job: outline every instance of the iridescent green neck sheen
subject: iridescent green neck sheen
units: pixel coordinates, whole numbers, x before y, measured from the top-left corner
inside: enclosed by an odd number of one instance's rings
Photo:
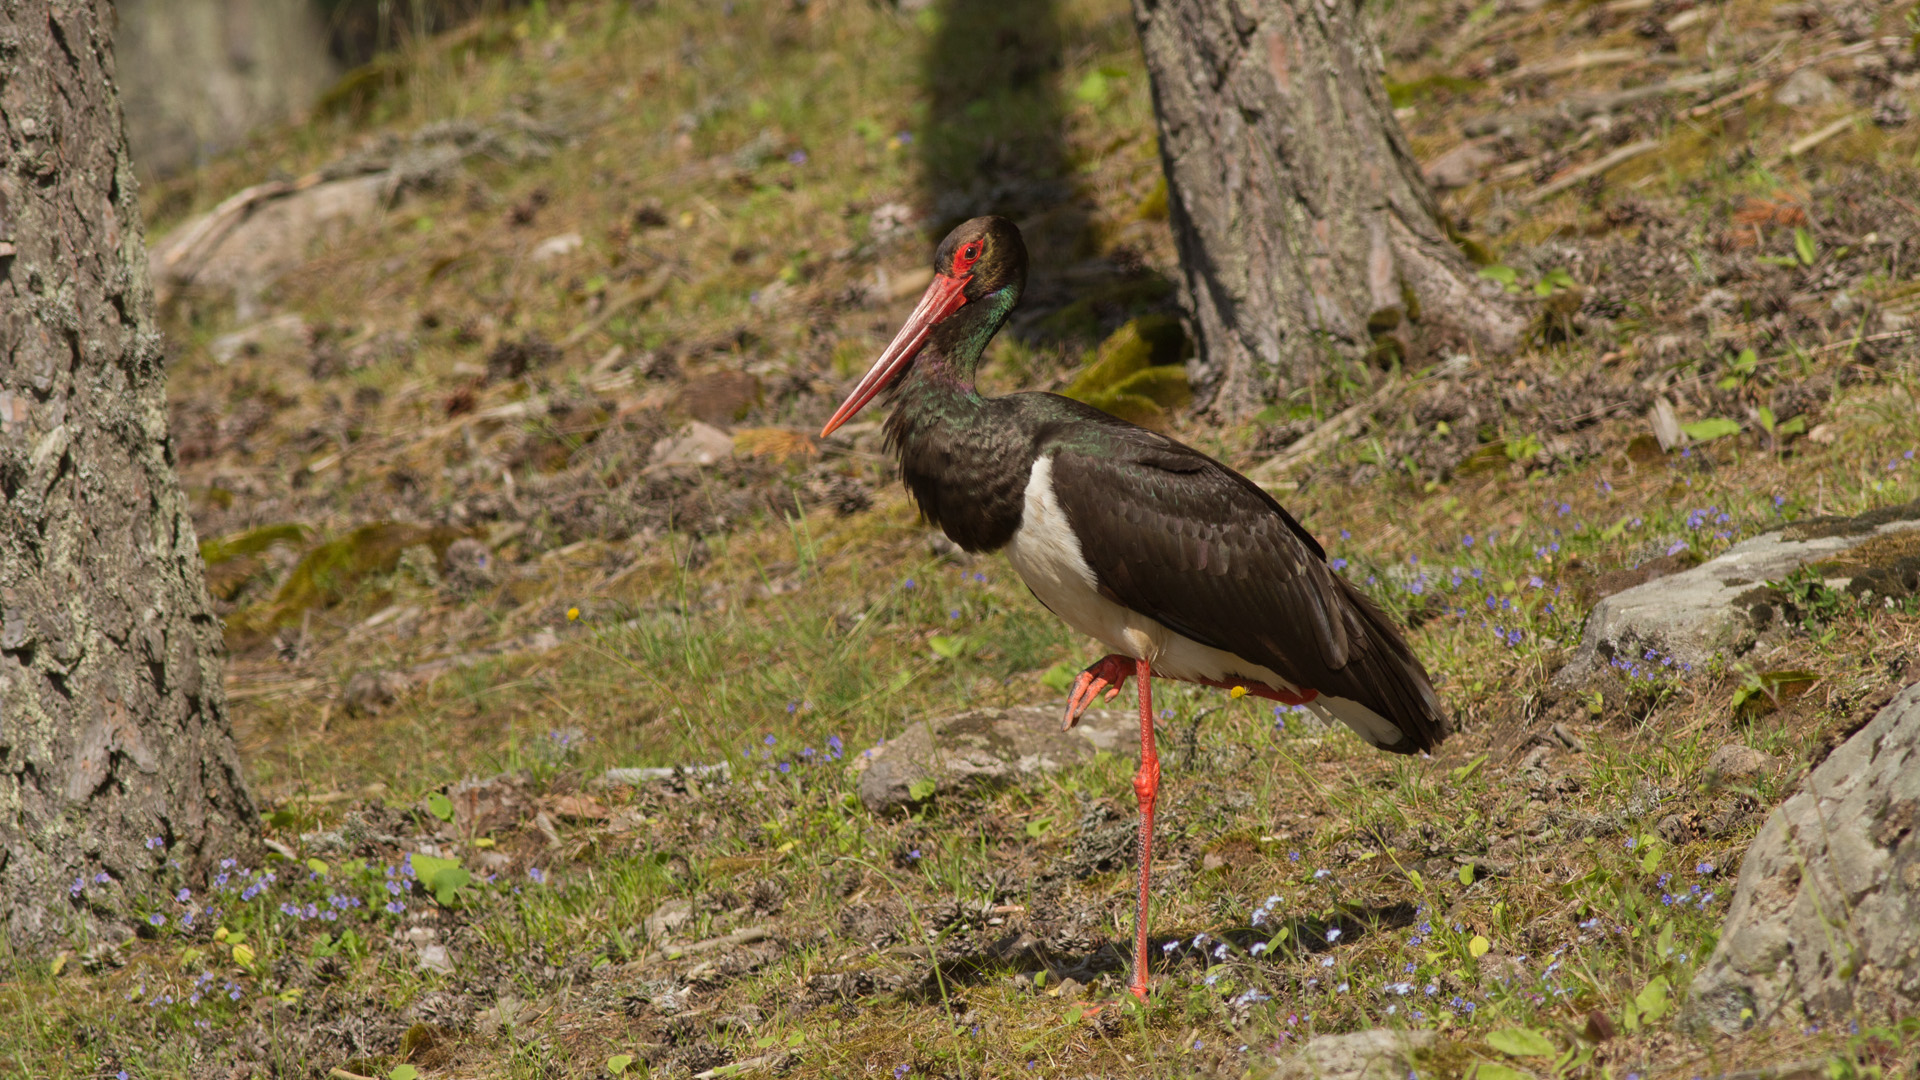
[[[1016,280],[994,292],[968,303],[934,329],[923,352],[907,376],[906,387],[925,380],[958,384],[969,392],[973,392],[977,370],[989,342],[1004,324],[1020,295],[1021,283]]]

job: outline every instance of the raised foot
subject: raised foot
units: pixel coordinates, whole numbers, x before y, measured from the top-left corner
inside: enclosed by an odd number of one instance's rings
[[[1135,997],[1143,1003],[1147,1001],[1149,988],[1143,975],[1137,977],[1129,984],[1128,989]]]
[[[1070,694],[1064,717],[1063,730],[1072,728],[1103,691],[1107,700],[1112,700],[1135,671],[1138,660],[1117,654],[1109,654],[1084,670],[1078,677]]]

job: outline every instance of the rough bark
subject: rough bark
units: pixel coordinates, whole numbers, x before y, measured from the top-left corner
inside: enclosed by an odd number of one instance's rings
[[[0,0],[0,490],[6,498],[0,512],[0,919],[14,951],[121,933],[144,902],[200,877],[211,860],[239,851],[258,826],[231,738],[222,685],[220,628],[210,609],[194,531],[168,449],[161,342],[155,329],[139,211],[113,73],[110,0]]]
[[[1200,402],[1225,418],[1244,415],[1277,395],[1322,377],[1333,360],[1383,360],[1392,352],[1410,361],[1440,348],[1509,348],[1525,323],[1499,292],[1480,280],[1443,231],[1435,204],[1389,106],[1377,47],[1364,25],[1358,0],[1134,0],[1134,12],[1152,85],[1172,222],[1183,267],[1185,294],[1200,347],[1189,371]]]

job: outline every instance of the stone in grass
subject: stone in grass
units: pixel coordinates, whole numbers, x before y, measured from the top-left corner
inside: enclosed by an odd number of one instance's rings
[[[422,946],[419,952],[418,962],[421,969],[428,971],[449,975],[454,973],[455,968],[447,948],[443,945],[435,943]]]
[[[1742,744],[1727,744],[1716,749],[1708,760],[1707,771],[1726,781],[1739,782],[1752,780],[1771,773],[1779,765],[1778,758]]]
[[[1920,1010],[1920,683],[1907,687],[1808,775],[1801,792],[1772,812],[1744,858],[1733,900],[1716,948],[1692,984],[1687,1014],[1697,1022],[1728,1034],[1759,1024],[1852,1018],[1864,1023],[1913,1015]]]
[[[1779,596],[1765,583],[1783,580],[1802,567],[1814,567],[1827,576],[1828,586],[1857,595],[1896,598],[1911,595],[1920,572],[1920,501],[1848,518],[1815,518],[1746,540],[1701,565],[1608,596],[1595,605],[1571,661],[1554,677],[1557,686],[1578,690],[1606,673],[1615,659],[1665,670],[1666,661],[1699,669],[1716,655],[1731,657],[1744,653],[1773,621]],[[1644,658],[1649,649],[1658,656],[1651,662]]]
[[[1293,1053],[1278,1060],[1275,1069],[1265,1074],[1266,1080],[1403,1080],[1419,1068],[1418,1057],[1436,1044],[1435,1032],[1427,1030],[1407,1030],[1372,1029],[1348,1034],[1317,1036]]]
[[[1099,751],[1126,755],[1138,746],[1138,715],[1124,710],[1090,709],[1070,732],[1061,730],[1062,707],[1024,707],[981,709],[911,724],[902,734],[862,754],[854,763],[862,771],[858,783],[859,798],[875,813],[896,809],[929,796],[925,784],[932,782],[932,794],[944,794],[972,786],[1008,783],[1022,776],[1056,771],[1091,759]]]

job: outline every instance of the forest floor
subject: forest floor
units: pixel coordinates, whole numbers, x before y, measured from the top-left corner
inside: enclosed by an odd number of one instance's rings
[[[985,705],[1060,704],[1065,677],[1098,654],[1039,607],[1000,559],[961,556],[919,524],[868,421],[820,441],[818,426],[904,317],[946,226],[989,209],[1020,219],[1037,259],[1026,301],[990,354],[991,390],[1067,388],[1116,330],[1176,311],[1177,276],[1146,79],[1123,0],[1066,0],[1006,14],[990,4],[583,2],[535,5],[414,46],[347,79],[312,119],[145,191],[156,244],[248,185],[310,176],[383,176],[378,212],[296,251],[276,277],[165,288],[174,441],[231,647],[227,700],[271,842],[149,912],[140,938],[10,961],[0,991],[0,1063],[19,1076],[1087,1076],[1252,1076],[1311,1035],[1390,1025],[1439,1033],[1420,1075],[1709,1077],[1793,1061],[1832,1076],[1907,1075],[1920,1051],[1913,1031],[1786,1025],[1719,1037],[1679,1022],[1689,978],[1711,950],[1746,844],[1819,751],[1901,676],[1920,639],[1916,606],[1834,604],[1701,671],[1657,671],[1576,695],[1553,686],[1593,602],[1653,559],[1706,557],[1787,521],[1920,499],[1920,98],[1906,5],[1407,0],[1383,17],[1390,96],[1464,246],[1538,315],[1520,354],[1345,368],[1236,426],[1172,407],[1157,422],[1236,467],[1255,467],[1354,403],[1369,402],[1351,436],[1279,478],[1282,500],[1411,631],[1461,729],[1433,758],[1395,759],[1243,699],[1161,684],[1168,758],[1155,902],[1156,992],[1144,1008],[1126,998],[1117,943],[1131,935],[1131,762],[1125,756],[875,816],[853,796],[861,752],[915,720]],[[1663,452],[1646,417],[1661,397],[1699,437]],[[1737,781],[1706,768],[1730,744],[1768,755]],[[608,785],[610,767],[728,766]],[[1777,703],[1741,691],[1798,671]]]

